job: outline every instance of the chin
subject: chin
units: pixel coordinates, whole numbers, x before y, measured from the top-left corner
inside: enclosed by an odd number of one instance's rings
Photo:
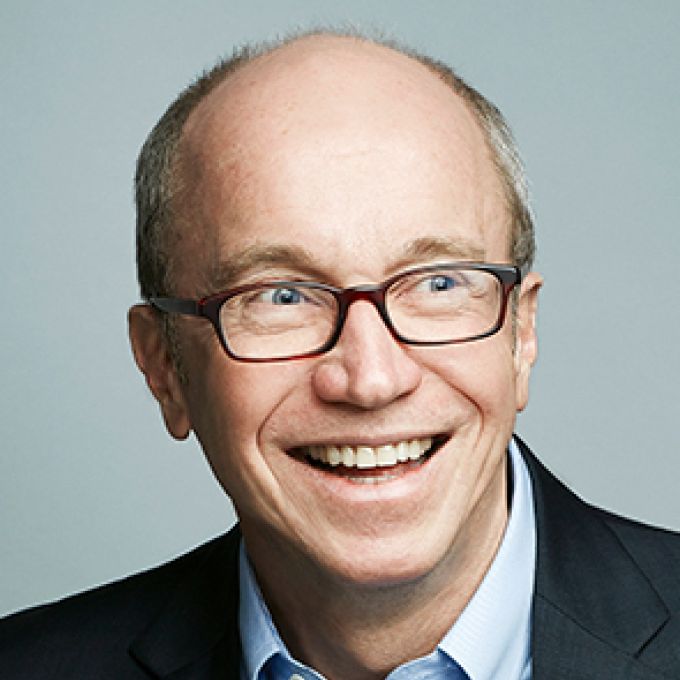
[[[446,560],[447,553],[444,549],[426,548],[420,541],[406,543],[402,540],[392,541],[374,538],[357,542],[353,547],[342,551],[342,555],[325,555],[320,562],[322,571],[333,574],[341,581],[353,587],[378,588],[388,588],[417,583],[437,571],[437,567]]]

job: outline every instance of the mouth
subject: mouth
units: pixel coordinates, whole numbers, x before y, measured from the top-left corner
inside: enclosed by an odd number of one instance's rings
[[[437,452],[449,438],[449,435],[441,434],[428,437],[408,439],[378,446],[356,445],[320,444],[296,447],[290,452],[299,460],[303,460],[313,467],[337,475],[357,484],[376,484],[396,479],[408,472],[419,468]]]

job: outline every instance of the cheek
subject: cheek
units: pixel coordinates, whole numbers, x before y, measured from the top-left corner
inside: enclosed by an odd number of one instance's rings
[[[448,348],[446,360],[430,363],[430,370],[438,374],[480,418],[486,421],[505,421],[514,419],[516,398],[515,391],[515,373],[512,346],[502,334],[475,343]]]
[[[235,362],[224,356],[210,354],[202,363],[202,370],[191,374],[188,399],[192,426],[215,473],[227,492],[233,496],[234,486],[255,486],[268,477],[265,452],[268,423],[296,385],[289,366],[281,364],[250,364]]]

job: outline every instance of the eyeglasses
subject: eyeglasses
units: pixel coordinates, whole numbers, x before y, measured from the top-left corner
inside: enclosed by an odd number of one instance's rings
[[[268,362],[317,356],[332,349],[340,336],[350,305],[361,299],[372,303],[394,338],[401,343],[428,346],[469,342],[494,335],[503,326],[509,293],[523,279],[519,268],[508,265],[464,262],[428,265],[404,271],[376,285],[360,285],[342,289],[316,282],[287,280],[276,280],[239,286],[198,300],[151,296],[149,302],[160,311],[203,317],[211,321],[226,352],[233,359],[246,362]]]

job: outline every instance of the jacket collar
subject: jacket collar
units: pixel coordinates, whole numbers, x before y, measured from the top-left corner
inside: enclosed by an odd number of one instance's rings
[[[213,541],[202,561],[179,581],[163,609],[151,623],[134,641],[130,647],[130,653],[144,668],[158,678],[170,677],[174,680],[204,679],[237,680],[241,655],[238,628],[238,548],[240,541],[240,532],[236,527],[226,535]]]
[[[537,523],[537,557],[532,639],[533,666],[537,677],[542,677],[540,669],[550,669],[550,678],[599,678],[603,677],[632,678],[640,670],[636,658],[669,618],[669,612],[654,588],[609,525],[611,516],[586,504],[565,487],[542,466],[519,438],[520,449],[527,463],[532,481]],[[644,678],[657,677],[647,667]]]

